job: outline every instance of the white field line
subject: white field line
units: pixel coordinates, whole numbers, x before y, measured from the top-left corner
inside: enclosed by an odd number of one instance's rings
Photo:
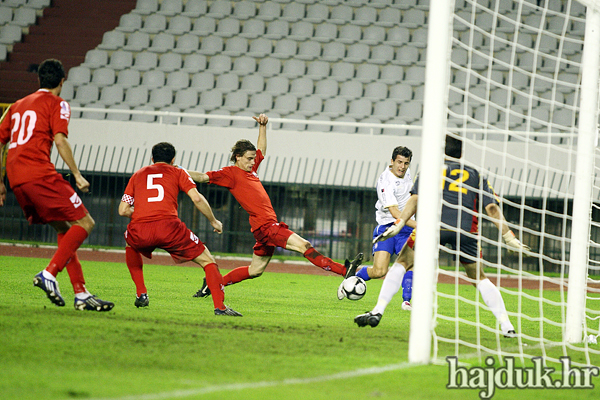
[[[406,362],[397,364],[393,364],[385,366],[360,369],[328,375],[309,378],[292,378],[281,380],[215,385],[199,388],[195,388],[150,394],[143,394],[120,397],[102,398],[93,398],[87,400],[156,400],[181,398],[217,392],[234,391],[240,391],[250,389],[273,387],[324,382],[378,374],[390,371],[394,371],[417,366],[419,365]]]

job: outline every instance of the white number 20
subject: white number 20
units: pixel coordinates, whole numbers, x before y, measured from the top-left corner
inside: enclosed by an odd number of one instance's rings
[[[157,183],[154,183],[154,179],[161,178],[163,177],[163,174],[149,174],[147,177],[147,189],[149,190],[154,189],[158,191],[158,195],[155,197],[150,197],[148,198],[148,202],[159,202],[163,200],[164,198],[164,190],[163,186]]]
[[[35,126],[37,119],[37,114],[31,110],[26,110],[22,116],[18,113],[13,114],[11,117],[14,123],[13,128],[11,132],[11,142],[9,148],[10,149],[17,147],[17,145],[22,145],[28,142],[32,137]],[[15,141],[15,135],[18,131],[18,135]]]

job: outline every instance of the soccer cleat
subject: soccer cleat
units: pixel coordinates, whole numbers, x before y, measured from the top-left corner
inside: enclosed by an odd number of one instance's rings
[[[203,284],[200,290],[199,290],[192,296],[195,297],[206,297],[211,295],[211,292],[206,282],[206,278],[203,278]]]
[[[348,260],[345,261],[345,266],[347,270],[345,275],[344,278],[346,279],[352,276],[355,276],[358,268],[361,264],[363,260],[364,256],[364,254],[362,253],[358,253],[356,257],[351,262]]]
[[[65,306],[65,302],[60,293],[58,283],[59,282],[48,279],[43,276],[43,271],[35,275],[33,280],[33,284],[38,287],[45,291],[46,294],[52,303],[58,306]]]
[[[138,298],[136,295],[136,301],[135,299],[134,305],[138,308],[143,307],[147,307],[149,304],[149,299],[147,294],[146,293],[142,293]]]
[[[102,311],[110,311],[114,307],[114,303],[107,301],[102,300],[94,295],[90,295],[85,299],[79,299],[75,296],[74,304],[74,308],[77,310]]]
[[[406,311],[410,311],[412,310],[412,306],[410,302],[408,301],[404,301],[402,304],[401,308]]]
[[[355,317],[354,321],[359,327],[363,327],[368,325],[372,327],[376,327],[379,323],[383,315],[379,313],[375,314],[371,313],[373,312],[367,312],[367,313],[359,315]]]
[[[239,316],[239,317],[243,316],[242,314],[234,310],[227,306],[225,306],[227,307],[223,310],[216,308],[214,310],[214,314],[216,315],[223,316],[221,315],[232,316]]]
[[[505,333],[504,332],[504,337],[507,338],[516,338],[517,336],[516,331],[514,330],[510,330]]]

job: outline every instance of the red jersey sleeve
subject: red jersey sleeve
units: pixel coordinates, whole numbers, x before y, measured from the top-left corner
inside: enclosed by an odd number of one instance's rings
[[[196,184],[191,177],[188,172],[184,169],[178,168],[179,174],[179,182],[180,190],[186,193],[192,188],[196,188]]]
[[[228,188],[232,188],[234,185],[234,180],[233,176],[230,172],[232,167],[225,167],[215,171],[209,171],[206,173],[209,178],[209,183]]]
[[[51,113],[50,124],[50,128],[53,137],[58,133],[62,133],[68,136],[68,126],[70,119],[71,112],[69,103],[61,98],[57,98],[61,101],[57,101],[54,107],[57,107],[58,109]]]

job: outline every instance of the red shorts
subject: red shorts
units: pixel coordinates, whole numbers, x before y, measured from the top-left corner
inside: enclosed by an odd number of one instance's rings
[[[89,213],[82,201],[75,191],[67,181],[58,173],[42,180],[38,180],[27,182],[12,189],[26,217],[30,224],[44,224],[55,221],[76,221],[85,217]]]
[[[295,233],[291,231],[285,223],[280,222],[276,223],[263,225],[253,232],[256,242],[253,248],[255,256],[272,256],[276,247],[286,248],[288,238]]]
[[[152,253],[156,248],[160,248],[168,252],[176,263],[180,263],[193,260],[204,252],[205,246],[191,230],[179,219],[169,219],[151,222],[131,223],[129,224],[125,233],[125,239],[127,244],[148,258],[152,258]]]

